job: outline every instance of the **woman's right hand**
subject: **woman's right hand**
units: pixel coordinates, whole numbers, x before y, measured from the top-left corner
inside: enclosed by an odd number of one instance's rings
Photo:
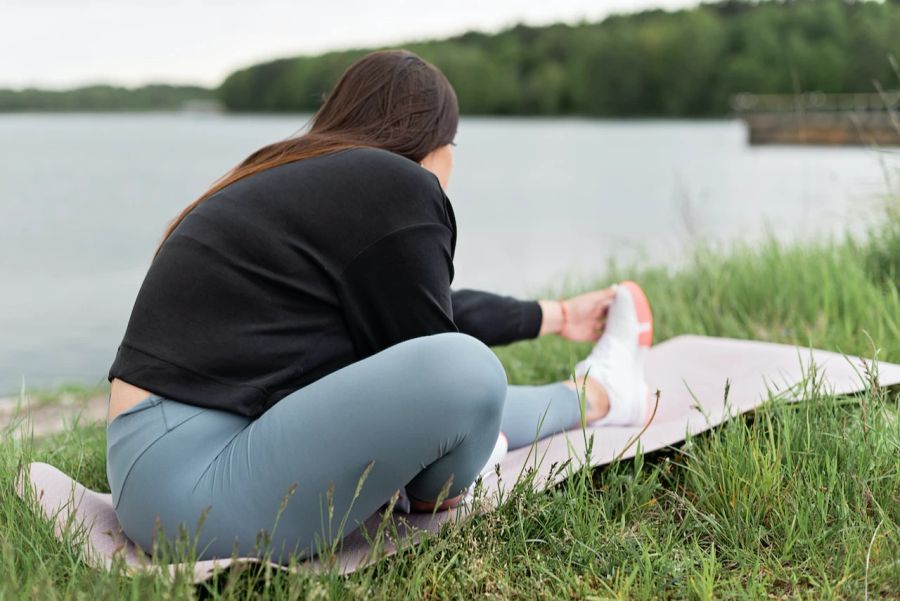
[[[575,341],[596,341],[603,334],[607,312],[616,294],[614,288],[607,288],[581,294],[570,298],[558,301],[546,300],[539,301],[543,310],[544,318],[541,329],[541,334],[556,333],[567,339]]]

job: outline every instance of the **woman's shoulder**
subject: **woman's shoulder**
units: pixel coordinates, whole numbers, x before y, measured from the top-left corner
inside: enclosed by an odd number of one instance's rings
[[[418,163],[400,154],[384,149],[366,146],[339,151],[336,155],[344,155],[339,158],[351,164],[353,170],[366,177],[386,180],[396,184],[419,185],[426,189],[440,190],[440,185],[436,176]]]
[[[344,195],[341,200],[349,206],[357,202],[360,206],[379,211],[407,213],[410,218],[423,211],[433,216],[445,217],[447,199],[436,175],[418,163],[399,154],[387,150],[371,147],[356,147],[335,153],[331,165],[344,190],[351,188],[360,193]]]
[[[301,182],[315,182],[321,189],[345,191],[347,187],[372,192],[395,193],[407,196],[419,196],[424,195],[440,200],[444,195],[437,176],[418,163],[395,152],[370,146],[358,146],[286,163],[265,170],[248,178],[244,185],[251,186],[258,180],[268,180],[284,182],[288,190],[301,185]]]

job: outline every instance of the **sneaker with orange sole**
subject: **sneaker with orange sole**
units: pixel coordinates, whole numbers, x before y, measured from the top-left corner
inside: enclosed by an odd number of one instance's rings
[[[652,413],[645,376],[645,365],[647,352],[653,342],[653,320],[651,308],[645,293],[637,283],[625,280],[613,286],[617,294],[608,311],[605,330],[589,355],[575,365],[575,375],[580,376],[586,375],[598,381],[606,390],[609,400],[609,412],[601,419],[594,421],[591,425],[644,426]]]

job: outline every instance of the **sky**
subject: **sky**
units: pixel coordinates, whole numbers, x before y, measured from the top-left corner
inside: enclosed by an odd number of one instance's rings
[[[630,12],[653,7],[673,9],[696,4],[697,0],[429,0],[333,0],[329,1],[241,0],[0,0],[0,87],[37,87],[57,89],[102,82],[129,86],[158,82],[216,86],[233,70],[269,59],[341,49],[393,45],[416,40],[440,38],[471,30],[497,31],[521,22],[536,25],[557,22],[596,21],[611,13]]]

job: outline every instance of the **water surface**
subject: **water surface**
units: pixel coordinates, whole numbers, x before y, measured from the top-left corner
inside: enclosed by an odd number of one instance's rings
[[[783,239],[806,239],[860,228],[877,213],[878,198],[886,191],[884,156],[865,148],[748,147],[744,125],[736,121],[606,121],[575,119],[523,119],[465,118],[460,125],[449,197],[454,205],[459,227],[454,287],[475,287],[528,297],[560,284],[565,275],[589,278],[602,274],[609,260],[676,265],[694,239],[757,240],[766,230]],[[0,242],[0,395],[17,391],[24,377],[28,388],[51,386],[63,381],[99,382],[103,379],[123,333],[132,304],[156,244],[167,222],[226,170],[259,146],[299,131],[308,116],[234,116],[174,114],[87,114],[31,115],[0,115],[0,213],[5,227]]]

